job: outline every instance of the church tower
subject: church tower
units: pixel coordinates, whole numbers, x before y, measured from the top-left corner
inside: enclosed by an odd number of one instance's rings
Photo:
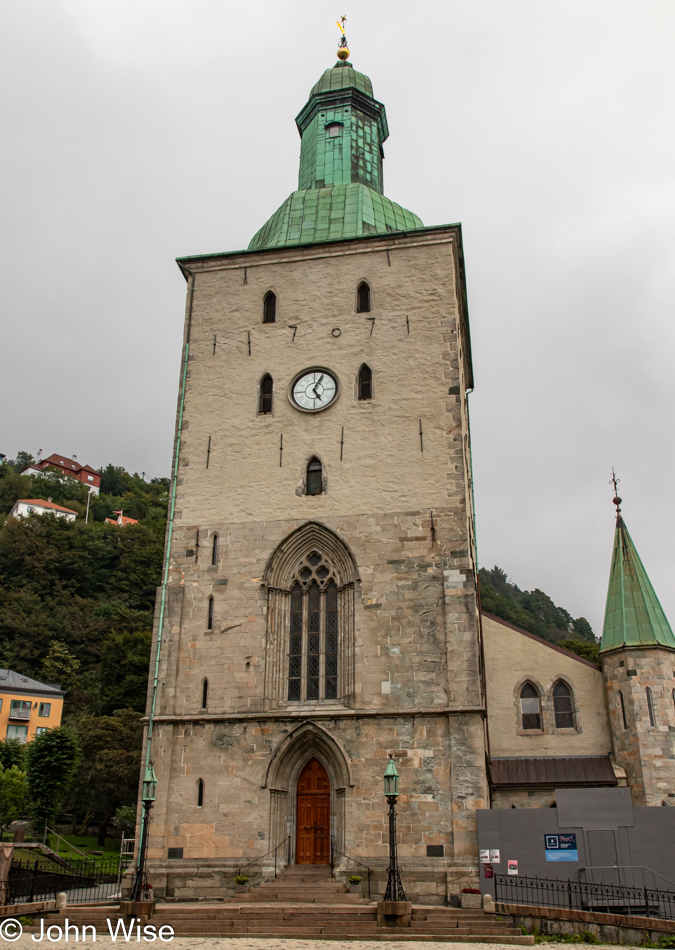
[[[478,879],[475,809],[487,807],[483,677],[478,610],[467,396],[473,382],[460,225],[425,227],[417,216],[383,196],[383,144],[388,134],[385,107],[374,98],[371,81],[343,59],[321,76],[296,120],[301,137],[299,186],[242,251],[181,258],[178,263],[189,284],[174,458],[175,495],[170,514],[165,581],[158,598],[149,700],[149,747],[158,782],[147,858],[155,894],[187,898],[233,894],[236,869],[258,858],[253,875],[276,858],[293,863],[334,865],[353,874],[352,858],[376,869],[372,895],[384,892],[388,851],[387,812],[381,780],[391,752],[400,775],[399,857],[408,898],[442,904]]]
[[[625,769],[634,804],[650,806],[675,803],[675,637],[631,538],[620,511],[621,499],[615,496],[617,517],[609,585],[600,654],[606,690],[614,752],[617,765]]]

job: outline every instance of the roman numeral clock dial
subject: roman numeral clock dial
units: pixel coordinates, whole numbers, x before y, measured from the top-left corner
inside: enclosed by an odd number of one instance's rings
[[[312,412],[324,409],[333,403],[338,394],[338,382],[336,377],[330,372],[324,369],[318,368],[303,371],[292,382],[289,395],[292,403],[297,408],[304,411]]]

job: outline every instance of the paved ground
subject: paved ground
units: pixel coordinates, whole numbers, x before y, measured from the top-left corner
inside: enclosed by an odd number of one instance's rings
[[[305,939],[300,940],[286,939],[257,939],[243,936],[238,938],[220,937],[210,938],[178,937],[167,943],[154,942],[154,947],[170,947],[174,950],[337,950],[341,943],[349,950],[401,950],[514,950],[513,946],[502,944],[431,942],[407,942],[352,941]],[[45,938],[41,943],[56,949],[75,946],[80,950],[112,950],[120,944],[126,945],[123,938],[113,942],[109,935],[99,934],[95,942],[88,940],[75,943],[74,939],[67,941],[49,941]],[[31,938],[40,934],[23,934],[18,940],[4,943],[7,947],[12,946],[20,950],[34,949],[37,943]],[[570,944],[545,943],[545,950],[570,950]],[[616,950],[616,946],[595,945],[593,950]],[[133,938],[128,944],[137,945],[137,941]],[[150,945],[141,939],[141,946]],[[0,935],[0,949],[3,942]]]

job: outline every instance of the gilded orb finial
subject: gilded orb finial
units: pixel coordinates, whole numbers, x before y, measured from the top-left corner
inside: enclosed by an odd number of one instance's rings
[[[337,25],[342,34],[339,42],[337,55],[339,60],[346,61],[350,54],[347,43],[344,25],[345,25],[347,18],[346,16],[342,16],[338,22],[337,20]]]

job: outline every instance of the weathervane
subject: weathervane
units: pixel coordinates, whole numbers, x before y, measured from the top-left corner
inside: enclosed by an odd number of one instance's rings
[[[337,55],[340,60],[345,61],[349,58],[350,52],[347,45],[347,41],[344,27],[347,19],[346,15],[344,15],[337,21],[337,25],[342,35],[339,42]]]
[[[617,477],[613,468],[612,469],[612,476],[609,483],[613,486],[614,491],[614,495],[613,502],[616,506],[616,512],[617,522],[619,519],[621,514],[620,505],[622,501],[618,494],[618,483],[621,481]]]

